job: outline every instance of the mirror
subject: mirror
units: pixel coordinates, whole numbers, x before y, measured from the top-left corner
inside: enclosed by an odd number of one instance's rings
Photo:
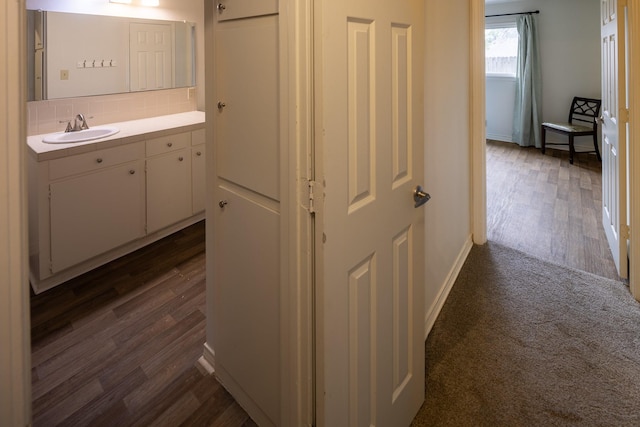
[[[157,20],[30,10],[28,14],[28,101],[54,99],[195,86],[195,23]]]

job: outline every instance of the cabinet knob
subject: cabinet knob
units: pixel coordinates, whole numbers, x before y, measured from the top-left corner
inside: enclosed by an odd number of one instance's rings
[[[203,154],[199,151],[197,152],[196,153],[197,156],[201,156]]]
[[[172,142],[171,142],[167,143],[168,148],[169,147],[172,147],[173,143],[172,145]]]
[[[97,158],[96,161],[98,164],[102,163],[103,161],[103,159],[101,158]]]
[[[181,163],[184,159],[181,155],[178,159]]]
[[[217,5],[217,9],[219,13],[222,13],[226,8],[227,7],[223,4],[220,3]]]
[[[222,208],[223,208],[229,203],[225,200],[220,200],[219,203],[219,207]]]
[[[219,111],[222,111],[226,106],[226,104],[224,102],[220,101],[217,103],[217,107]]]
[[[137,172],[135,170],[131,170],[128,172],[132,175],[133,175]]]

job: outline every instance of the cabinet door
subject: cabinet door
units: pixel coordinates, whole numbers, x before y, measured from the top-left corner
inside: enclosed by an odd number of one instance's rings
[[[112,168],[84,175],[50,184],[51,234],[51,268],[54,273],[62,270],[140,237],[144,236],[144,178],[142,161],[135,161]]]
[[[204,211],[205,207],[205,192],[206,190],[205,185],[206,181],[205,156],[205,145],[203,144],[198,146],[194,146],[192,150],[192,213],[195,214]]]
[[[150,233],[158,230],[187,218],[191,216],[192,208],[191,183],[191,156],[189,147],[147,159],[147,232]]]

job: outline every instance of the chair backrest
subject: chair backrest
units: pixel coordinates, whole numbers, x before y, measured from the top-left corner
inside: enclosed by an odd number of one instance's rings
[[[596,120],[599,116],[601,105],[601,100],[581,97],[574,97],[572,103],[569,115],[568,123],[573,123],[576,121],[591,125],[592,126],[596,126],[597,122]]]

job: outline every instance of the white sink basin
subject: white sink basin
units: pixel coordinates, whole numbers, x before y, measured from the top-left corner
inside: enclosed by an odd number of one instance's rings
[[[79,131],[67,132],[60,132],[48,135],[43,138],[43,142],[52,144],[63,143],[72,143],[83,142],[107,137],[115,134],[119,132],[118,128],[107,126],[99,126]]]

